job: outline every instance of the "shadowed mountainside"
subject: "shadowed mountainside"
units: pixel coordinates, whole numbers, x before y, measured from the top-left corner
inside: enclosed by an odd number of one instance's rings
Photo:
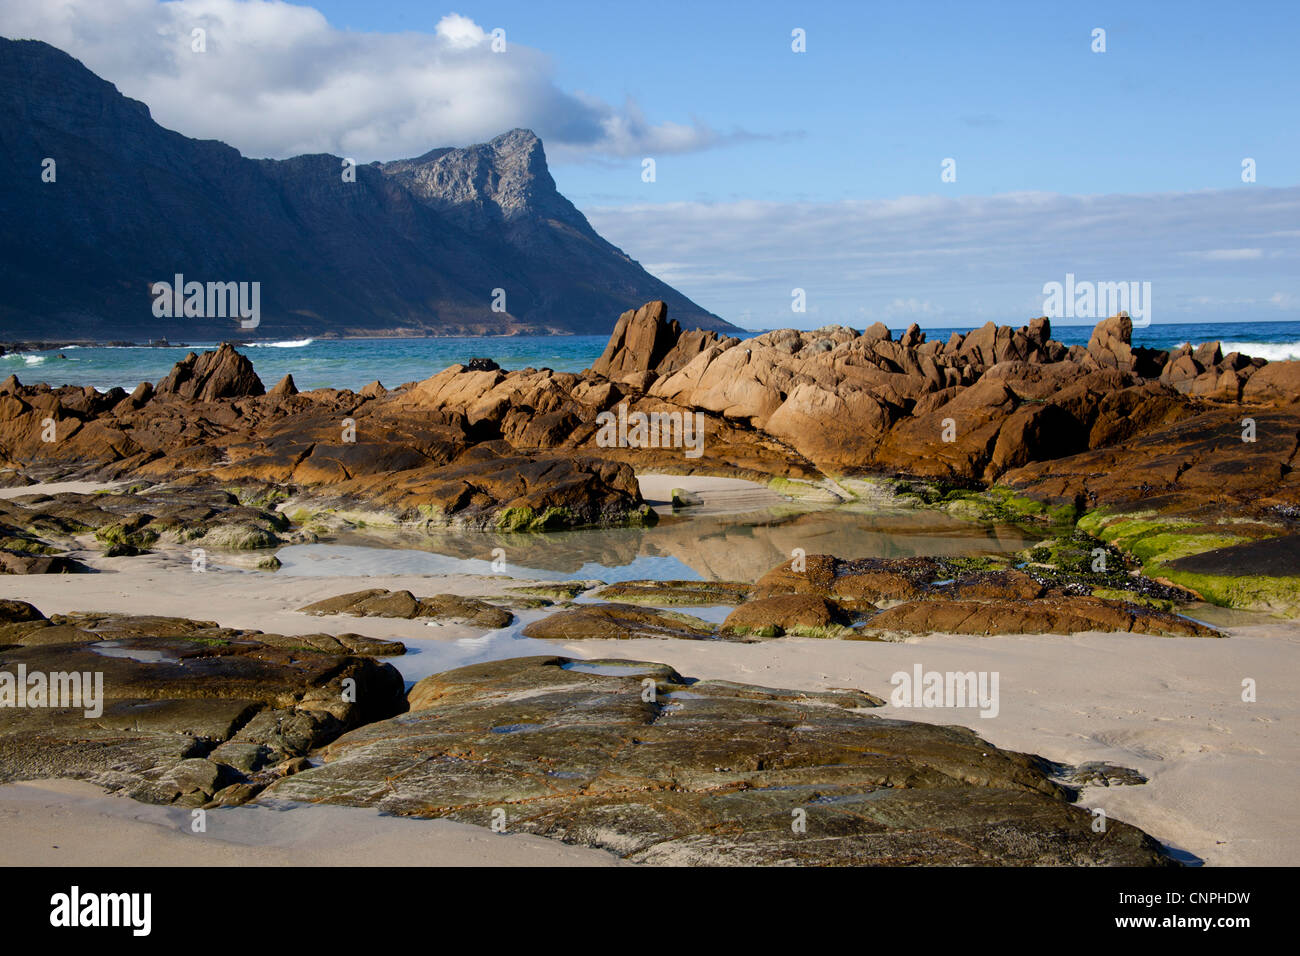
[[[101,340],[399,334],[606,333],[610,316],[649,299],[664,299],[691,324],[724,330],[733,328],[657,279],[594,231],[583,215],[557,191],[537,135],[516,129],[478,147],[437,149],[417,159],[357,166],[353,183],[344,180],[343,159],[320,153],[280,161],[248,159],[221,142],[193,140],[155,124],[146,105],[125,97],[70,56],[44,43],[0,39],[0,146],[13,171],[0,187],[0,260],[5,263],[5,290],[0,306],[0,336],[27,339],[49,336]],[[179,274],[198,282],[261,282],[261,323],[256,329],[243,329],[235,318],[155,318],[149,286]],[[505,312],[492,311],[494,289],[505,290]],[[54,159],[54,182],[43,181],[44,159]]]

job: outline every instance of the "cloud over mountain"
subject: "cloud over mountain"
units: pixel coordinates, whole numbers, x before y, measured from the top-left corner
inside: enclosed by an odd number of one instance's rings
[[[743,131],[720,132],[698,118],[685,122],[648,120],[633,100],[618,106],[581,92],[558,87],[549,55],[504,37],[504,51],[494,51],[492,29],[455,12],[442,17],[429,32],[378,33],[338,30],[314,8],[287,3],[223,0],[7,0],[0,8],[0,36],[41,39],[70,53],[129,96],[147,102],[159,123],[194,137],[220,139],[248,155],[277,158],[322,151],[366,161],[423,153],[433,144],[484,142],[509,127],[533,128],[560,157],[635,156],[690,152],[752,137]],[[195,52],[195,29],[203,31],[203,52]]]

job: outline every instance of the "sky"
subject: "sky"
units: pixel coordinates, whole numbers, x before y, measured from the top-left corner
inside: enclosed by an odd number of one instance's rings
[[[1300,3],[1282,0],[1241,6],[1195,2],[1052,3],[713,2],[464,2],[318,0],[313,5],[246,0],[0,0],[0,35],[46,39],[151,108],[156,120],[189,136],[222,139],[253,157],[329,152],[365,161],[418,155],[435,146],[479,143],[516,126],[541,135],[557,184],[606,238],[703,306],[747,328],[920,323],[924,328],[1020,322],[1044,312],[1047,282],[1150,282],[1150,322],[1300,320]],[[203,52],[193,51],[194,28],[206,30]]]

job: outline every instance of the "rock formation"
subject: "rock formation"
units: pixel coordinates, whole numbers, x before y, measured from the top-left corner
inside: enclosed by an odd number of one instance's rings
[[[348,729],[398,714],[405,709],[403,680],[396,669],[373,658],[403,653],[402,644],[349,634],[274,635],[185,619],[88,613],[46,616],[25,602],[0,601],[0,669],[10,675],[29,673],[101,674],[102,696],[85,686],[78,707],[8,705],[0,709],[0,782],[49,777],[84,778],[147,802],[199,806],[211,803],[244,802],[273,779],[300,768],[306,755]],[[341,693],[351,680],[354,694]]]
[[[913,502],[935,504],[962,516],[1065,520],[1106,511],[1109,538],[1130,553],[1131,522],[1114,523],[1126,512],[1157,509],[1164,523],[1140,551],[1155,575],[1173,578],[1201,593],[1224,591],[1171,563],[1196,551],[1242,544],[1295,531],[1300,495],[1293,471],[1300,426],[1300,364],[1224,354],[1216,342],[1166,352],[1132,347],[1130,320],[1120,315],[1099,322],[1086,348],[1057,343],[1045,318],[1016,329],[989,325],[939,342],[912,326],[896,340],[885,326],[773,331],[745,341],[680,328],[660,300],[623,314],[595,368],[579,374],[532,368],[505,371],[491,361],[452,366],[421,382],[389,389],[299,391],[286,381],[266,395],[251,365],[231,346],[183,360],[156,388],[143,383],[134,393],[0,383],[0,482],[14,485],[57,476],[267,488],[312,515],[343,505],[390,526],[537,530],[654,520],[638,493],[633,469],[799,482],[837,499],[858,479],[886,480]],[[982,504],[961,489],[993,489]],[[1293,561],[1276,573],[1300,579]]]
[[[634,862],[694,865],[813,864],[1032,865],[1058,864],[1159,865],[1169,861],[1154,839],[1119,821],[1109,821],[1104,835],[1092,832],[1090,813],[1070,803],[1072,792],[1048,776],[1055,769],[1039,758],[998,749],[962,728],[879,719],[857,711],[884,703],[858,691],[805,693],[683,677],[662,663],[534,657],[479,664],[426,678],[411,689],[408,714],[347,733],[320,752],[324,764],[278,780],[257,799],[264,804],[305,801],[372,807],[397,815],[443,817],[484,826],[503,820],[506,833],[530,833],[608,849]]]

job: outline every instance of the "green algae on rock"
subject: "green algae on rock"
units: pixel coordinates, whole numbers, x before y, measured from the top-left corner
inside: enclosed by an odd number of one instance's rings
[[[742,582],[724,581],[634,580],[613,583],[601,587],[594,596],[610,601],[653,606],[707,606],[734,605],[743,602],[753,590],[753,586]]]
[[[1095,594],[1096,588],[1076,575],[1063,580],[1054,568],[1047,576],[1032,566],[1008,567],[1005,558],[975,559],[922,558],[842,560],[829,555],[809,555],[776,567],[760,579],[750,600],[738,606],[723,624],[723,633],[773,637],[788,633],[819,637],[855,637],[889,641],[929,633],[991,634],[1070,633],[1093,631],[1144,633],[1178,636],[1222,636],[1218,631],[1159,607],[1153,600],[1136,603]]]
[[[559,603],[571,601],[579,595],[594,588],[602,586],[604,582],[597,580],[585,580],[581,581],[560,581],[526,585],[511,586],[504,589],[510,594],[543,599]]]
[[[1285,617],[1300,617],[1300,536],[1284,533],[1282,529],[1241,522],[1214,523],[1144,511],[1116,512],[1099,509],[1081,518],[1078,526],[1140,560],[1144,575],[1185,589],[1209,603],[1241,610],[1266,612]]]

